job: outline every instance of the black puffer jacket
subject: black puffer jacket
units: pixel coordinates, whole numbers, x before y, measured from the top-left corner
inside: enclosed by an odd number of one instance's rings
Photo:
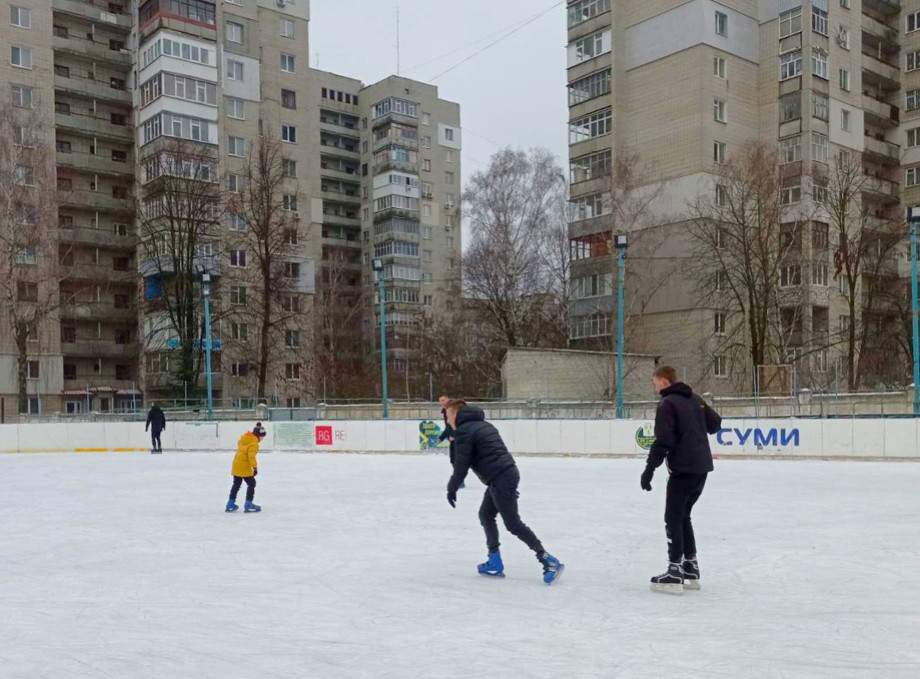
[[[166,417],[162,410],[155,404],[149,411],[147,417],[145,431],[152,427],[153,432],[156,433],[162,432],[166,427]]]
[[[454,432],[455,442],[455,451],[453,463],[454,471],[448,484],[448,491],[456,493],[471,468],[483,483],[487,485],[503,472],[515,466],[515,461],[509,452],[496,428],[485,420],[483,411],[476,407],[466,406],[457,413],[457,427]]]
[[[647,463],[648,467],[657,468],[666,458],[670,472],[703,474],[714,470],[708,434],[715,434],[721,428],[721,417],[685,384],[678,382],[660,392],[662,397],[657,409],[655,423],[656,440],[649,453]]]

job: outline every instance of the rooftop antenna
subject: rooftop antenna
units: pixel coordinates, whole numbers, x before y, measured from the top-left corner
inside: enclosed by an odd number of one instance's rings
[[[396,62],[397,60],[396,69],[396,75],[399,76],[400,74],[400,9],[398,1],[396,4]]]

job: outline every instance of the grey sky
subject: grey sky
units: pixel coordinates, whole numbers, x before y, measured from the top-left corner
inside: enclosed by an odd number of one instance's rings
[[[460,103],[462,119],[464,176],[468,176],[486,165],[491,154],[501,146],[522,147],[545,146],[558,155],[564,164],[567,148],[565,81],[566,3],[549,0],[399,0],[402,75],[427,82],[529,19],[557,4],[551,11],[467,62],[433,81],[440,89],[440,97]],[[310,63],[315,66],[318,53],[319,67],[371,83],[396,72],[396,0],[312,0]]]

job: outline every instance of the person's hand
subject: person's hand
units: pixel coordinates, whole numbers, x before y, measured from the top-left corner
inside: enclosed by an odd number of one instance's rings
[[[642,489],[646,491],[651,491],[652,489],[651,483],[654,473],[654,469],[647,467],[641,476],[640,484]]]
[[[451,507],[455,508],[456,506],[457,496],[456,491],[449,490],[447,493],[447,500]]]
[[[253,477],[257,476],[258,472],[258,470],[257,468],[253,468]]]

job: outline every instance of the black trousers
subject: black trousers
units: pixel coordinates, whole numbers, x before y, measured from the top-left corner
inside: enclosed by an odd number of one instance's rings
[[[544,550],[540,541],[529,527],[524,524],[520,517],[517,502],[519,494],[517,489],[520,481],[520,475],[516,466],[503,472],[487,486],[479,512],[479,518],[485,532],[489,552],[498,551],[500,544],[496,517],[500,514],[509,533],[515,535],[539,556]]]
[[[247,483],[246,500],[248,502],[252,502],[254,498],[254,494],[256,485],[256,481],[255,477],[244,477],[234,476],[230,494],[230,499],[235,501],[242,482]]]
[[[665,517],[669,562],[678,563],[684,558],[692,558],[696,556],[696,542],[691,520],[692,508],[702,494],[708,474],[675,474],[670,475],[667,487]]]
[[[155,430],[151,430],[152,449],[159,451],[162,451],[161,436],[161,431]]]

